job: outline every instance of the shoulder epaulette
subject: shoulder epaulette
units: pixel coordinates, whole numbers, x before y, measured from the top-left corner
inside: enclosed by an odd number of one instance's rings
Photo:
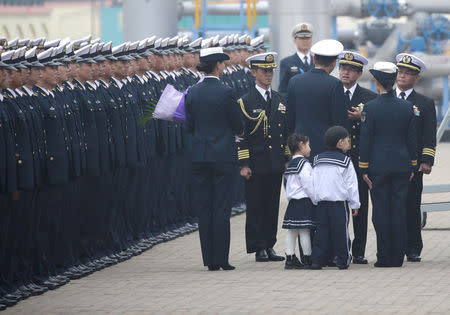
[[[328,151],[320,154],[314,157],[314,161],[313,165],[314,167],[319,164],[329,164],[338,166],[346,168],[349,166],[351,159],[347,156],[342,153],[335,151]]]
[[[307,159],[306,159],[302,157],[297,157],[289,162],[288,166],[284,174],[287,175],[292,174],[296,174],[300,173],[304,165],[308,162]]]

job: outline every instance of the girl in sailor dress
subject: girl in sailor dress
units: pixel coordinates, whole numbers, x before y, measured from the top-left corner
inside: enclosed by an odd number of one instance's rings
[[[300,134],[292,134],[287,141],[292,155],[292,159],[289,164],[284,174],[286,182],[286,196],[289,202],[284,218],[282,228],[289,230],[286,239],[286,258],[285,269],[301,269],[310,266],[311,262],[310,258],[312,250],[310,234],[310,230],[315,228],[315,224],[313,220],[313,194],[312,167],[307,158],[309,157],[311,151],[308,137]],[[301,246],[305,260],[303,265],[295,255],[296,241],[299,236]]]

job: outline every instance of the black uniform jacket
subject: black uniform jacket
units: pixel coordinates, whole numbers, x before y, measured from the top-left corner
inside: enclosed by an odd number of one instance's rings
[[[219,80],[213,77],[206,77],[203,81],[191,87],[188,92],[185,99],[186,121],[187,131],[191,134],[192,148],[192,162],[237,162],[237,158],[235,146],[235,135],[240,135],[243,131],[243,124],[240,110],[234,93],[232,89],[223,85]]]
[[[303,73],[308,71],[314,67],[313,60],[312,56],[310,54],[310,64],[305,64],[299,57],[297,53],[294,53],[293,55],[283,58],[280,63],[280,76],[279,93],[285,97],[286,97],[287,93],[288,82],[294,75]]]
[[[353,107],[357,107],[361,112],[364,108],[364,105],[369,101],[377,97],[379,95],[374,92],[368,89],[362,87],[357,84],[353,95],[350,101],[349,110]],[[350,120],[351,149],[350,154],[354,165],[358,165],[359,152],[360,134],[361,124],[360,120]]]
[[[432,165],[434,164],[436,141],[436,129],[437,125],[435,104],[433,100],[413,90],[406,100],[412,103],[416,121],[418,160],[419,164],[423,162]]]
[[[417,167],[417,136],[415,119],[412,106],[409,102],[397,98],[392,91],[389,93],[380,95],[375,99],[367,103],[362,114],[362,125],[360,141],[360,159],[359,166],[362,172],[377,175],[384,175],[414,171]]]
[[[238,100],[244,116],[245,127],[244,136],[239,139],[238,146],[238,155],[240,166],[248,166],[256,173],[266,173],[283,172],[289,152],[286,142],[288,134],[287,129],[286,105],[284,100],[278,92],[271,90],[271,102],[269,105],[254,85],[248,93]]]
[[[335,125],[339,125],[348,129],[348,116],[347,112],[348,100],[345,95],[343,85],[341,81],[325,72],[323,69],[314,68],[308,72],[294,76],[289,82],[288,93],[288,100],[289,133],[294,132],[305,134],[310,138],[311,152],[312,157],[326,150],[323,137],[328,128]]]

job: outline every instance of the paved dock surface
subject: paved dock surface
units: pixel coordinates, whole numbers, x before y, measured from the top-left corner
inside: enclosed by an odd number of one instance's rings
[[[78,280],[74,280],[59,289],[22,301],[15,306],[6,310],[5,314],[214,314],[222,313],[233,314],[249,313],[256,314],[292,313],[315,314],[397,313],[412,314],[450,314],[450,211],[429,213],[426,227],[423,231],[424,247],[421,263],[405,262],[402,268],[374,268],[376,249],[375,232],[370,222],[366,254],[370,265],[351,265],[349,269],[325,268],[321,270],[283,270],[284,262],[256,263],[253,255],[246,255],[244,236],[245,214],[232,218],[232,233],[230,262],[238,268],[233,271],[208,272],[202,264],[198,232],[156,246],[141,255]],[[443,143],[438,146],[436,164],[431,175],[425,176],[425,184],[450,184],[450,143]],[[281,223],[287,204],[283,195],[280,204],[280,226],[276,248],[278,253],[283,254],[286,231],[281,229]],[[434,196],[425,196],[424,201],[450,201],[450,194],[439,194]]]

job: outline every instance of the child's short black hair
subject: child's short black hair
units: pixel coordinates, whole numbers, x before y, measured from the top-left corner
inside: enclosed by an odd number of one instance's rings
[[[306,144],[309,140],[308,136],[301,134],[293,133],[295,134],[292,134],[288,137],[287,142],[291,154],[294,154],[294,152],[298,151],[298,146],[299,142],[302,142]]]
[[[325,133],[324,137],[325,145],[326,146],[328,150],[332,150],[336,149],[336,146],[339,140],[349,137],[349,133],[348,132],[344,127],[340,126],[333,126],[328,129]]]

